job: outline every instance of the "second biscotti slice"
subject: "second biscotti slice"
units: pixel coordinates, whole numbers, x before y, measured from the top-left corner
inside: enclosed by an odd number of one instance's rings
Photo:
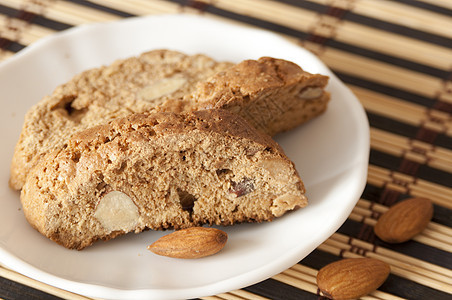
[[[272,136],[294,128],[320,115],[326,110],[331,95],[325,90],[329,77],[321,74],[314,74],[304,71],[301,67],[290,61],[269,57],[262,57],[257,60],[245,60],[223,71],[217,73],[207,80],[199,82],[195,91],[192,96],[194,108],[210,108],[225,109],[241,115],[254,127]]]
[[[229,225],[240,222],[260,222],[281,216],[287,211],[307,205],[304,187],[294,165],[286,156],[276,142],[252,127],[241,117],[223,110],[205,110],[181,115],[171,113],[136,114],[77,133],[59,149],[46,155],[32,170],[28,177],[21,194],[23,210],[28,221],[45,236],[68,248],[82,249],[100,239],[109,239],[128,232],[139,232],[145,229],[183,228],[205,224]]]

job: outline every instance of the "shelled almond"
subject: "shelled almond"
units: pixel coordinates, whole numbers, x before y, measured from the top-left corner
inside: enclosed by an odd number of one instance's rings
[[[378,288],[386,279],[390,272],[390,266],[386,263],[376,259],[370,258],[350,258],[337,261],[327,265],[320,270],[317,275],[317,285],[323,296],[333,299],[355,299],[370,293]]]
[[[431,200],[424,198],[412,198],[400,202],[393,206],[379,218],[374,228],[375,234],[382,240],[389,243],[401,243],[409,240],[422,231],[423,231],[430,221],[433,215],[433,206]]]
[[[193,227],[185,229],[178,230],[159,239],[152,244],[148,246],[148,249],[156,254],[176,258],[182,258],[186,259],[195,258],[199,258],[215,254],[221,250],[226,244],[228,236],[224,231],[215,228],[199,227]]]

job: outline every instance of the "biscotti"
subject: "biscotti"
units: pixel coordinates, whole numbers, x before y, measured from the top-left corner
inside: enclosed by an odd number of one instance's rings
[[[16,146],[11,166],[10,186],[17,190],[21,188],[29,171],[42,155],[61,145],[65,139],[75,132],[131,114],[155,111],[187,112],[209,108],[224,109],[241,115],[253,126],[270,135],[291,129],[319,115],[326,109],[330,94],[324,89],[328,81],[328,76],[307,73],[294,63],[280,59],[265,57],[258,60],[246,60],[236,65],[226,62],[217,62],[204,55],[189,56],[178,52],[166,50],[155,50],[137,57],[118,61],[110,66],[89,70],[78,75],[55,90],[52,95],[43,99],[27,113],[19,140]]]
[[[200,82],[193,96],[193,101],[197,103],[197,108],[219,108],[228,110],[241,115],[254,127],[272,136],[294,128],[305,122],[314,118],[325,111],[330,98],[330,94],[324,90],[328,82],[328,77],[320,74],[313,74],[306,72],[297,65],[289,61],[267,57],[263,57],[257,60],[246,60],[223,71],[216,74],[206,81]]]
[[[184,228],[205,224],[229,225],[240,222],[255,222],[268,221],[298,207],[304,207],[307,203],[303,184],[293,164],[285,155],[279,145],[268,136],[255,129],[239,116],[222,110],[203,110],[185,114],[166,113],[136,114],[114,120],[107,124],[96,126],[75,134],[61,146],[41,158],[28,177],[21,193],[23,210],[28,221],[44,235],[67,248],[82,249],[99,239],[107,240],[128,232],[140,232],[146,229]]]

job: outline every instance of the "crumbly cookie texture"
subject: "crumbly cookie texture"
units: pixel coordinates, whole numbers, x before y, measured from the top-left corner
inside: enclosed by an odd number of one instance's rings
[[[73,133],[133,113],[156,111],[187,112],[209,108],[224,109],[241,115],[254,127],[270,135],[291,129],[319,115],[326,109],[329,98],[329,94],[324,89],[329,77],[318,74],[307,73],[294,63],[279,59],[264,57],[257,60],[246,60],[236,65],[226,62],[217,62],[204,55],[189,56],[178,52],[166,50],[155,50],[136,57],[118,61],[109,66],[89,70],[76,76],[67,83],[60,86],[49,96],[43,99],[27,113],[19,140],[16,146],[11,166],[10,186],[15,189],[21,189],[30,170],[44,154],[59,146]]]
[[[67,248],[82,249],[100,239],[107,240],[129,232],[140,232],[146,229],[184,228],[206,224],[229,225],[239,222],[254,222],[269,221],[289,211],[307,205],[303,184],[293,164],[285,155],[279,145],[268,136],[252,127],[240,116],[221,110],[202,110],[186,114],[177,114],[169,112],[146,114],[135,114],[79,132],[57,149],[42,157],[39,162],[31,171],[21,193],[23,209],[27,220],[44,235]]]
[[[149,112],[169,99],[181,100],[185,95],[193,93],[197,82],[204,80],[216,73],[230,67],[233,63],[223,62],[218,62],[204,55],[194,55],[190,56],[176,51],[166,50],[154,50],[135,57],[119,60],[110,65],[88,70],[77,75],[66,83],[56,88],[52,94],[44,98],[27,112],[21,134],[12,160],[11,169],[10,186],[15,189],[21,188],[29,171],[42,155],[61,145],[71,135],[76,132],[120,117],[124,117],[133,113]],[[171,111],[184,111],[183,102],[174,101]]]
[[[257,60],[246,60],[223,71],[216,74],[206,81],[200,82],[193,96],[193,101],[196,102],[197,108],[219,108],[228,110],[241,115],[252,125],[258,129],[272,136],[280,132],[289,130],[319,115],[325,111],[330,98],[330,94],[324,90],[328,82],[328,77],[320,74],[312,74],[304,71],[297,65],[289,61],[267,57],[263,57]]]

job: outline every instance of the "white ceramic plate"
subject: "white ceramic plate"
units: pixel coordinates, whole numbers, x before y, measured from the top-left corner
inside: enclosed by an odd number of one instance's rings
[[[311,53],[272,33],[229,24],[198,16],[170,15],[128,19],[120,22],[82,26],[42,39],[0,65],[0,121],[2,146],[0,150],[0,263],[23,274],[51,285],[88,296],[115,299],[168,299],[202,297],[241,288],[256,283],[281,272],[301,260],[338,229],[347,217],[362,193],[366,180],[369,149],[369,127],[364,111],[356,97]],[[288,214],[270,223],[256,224],[245,224],[224,228],[229,236],[228,244],[219,254],[198,260],[179,260],[157,256],[146,250],[146,246],[165,233],[149,231],[138,235],[130,234],[108,242],[100,242],[80,252],[66,249],[44,238],[27,223],[20,208],[19,194],[8,188],[9,166],[15,144],[19,135],[26,110],[57,86],[85,69],[111,63],[113,60],[139,54],[145,51],[160,48],[179,50],[189,54],[204,53],[216,59],[233,61],[270,56],[291,60],[311,72],[330,75],[329,89],[332,97],[327,113],[301,127],[276,137],[287,154],[295,163],[306,186],[310,203],[308,207]]]

